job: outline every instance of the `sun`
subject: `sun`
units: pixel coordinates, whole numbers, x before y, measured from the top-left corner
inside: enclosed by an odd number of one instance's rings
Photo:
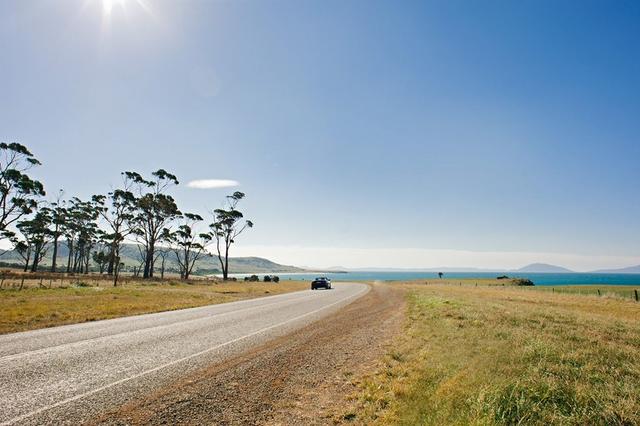
[[[102,0],[103,12],[106,15],[110,15],[113,9],[116,5],[121,7],[124,8],[127,0]]]

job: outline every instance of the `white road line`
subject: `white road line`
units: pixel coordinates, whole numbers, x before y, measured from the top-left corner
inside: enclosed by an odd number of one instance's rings
[[[0,358],[0,362],[18,359],[31,355],[44,353],[51,350],[66,347],[81,346],[87,343],[116,337],[128,334],[136,334],[144,332],[172,327],[212,318],[217,318],[223,316],[278,304],[283,304],[289,302],[294,302],[311,298],[317,296],[309,295],[303,297],[289,298],[284,300],[271,303],[258,305],[236,310],[185,320],[162,325],[148,327],[102,336],[98,336],[91,338],[80,340],[28,351],[2,356]],[[218,304],[213,306],[222,306],[222,304]]]
[[[4,426],[14,424],[33,416],[94,394],[118,385],[144,376],[163,369],[194,358],[215,350],[257,335],[264,332],[317,313],[343,302],[356,298],[369,291],[369,285],[365,289],[353,295],[335,302],[323,307],[299,316],[290,319],[277,324],[266,327],[246,335],[184,357],[120,380],[111,383],[76,396],[71,397],[57,403],[46,406],[26,414],[22,415],[1,423],[0,426]]]

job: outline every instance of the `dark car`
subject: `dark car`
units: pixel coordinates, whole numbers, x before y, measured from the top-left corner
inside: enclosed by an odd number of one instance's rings
[[[331,281],[329,278],[325,277],[318,277],[313,280],[311,284],[311,290],[315,290],[319,288],[330,289],[332,288]]]

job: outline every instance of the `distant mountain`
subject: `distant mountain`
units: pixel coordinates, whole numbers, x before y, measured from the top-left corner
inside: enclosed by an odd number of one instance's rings
[[[348,272],[436,272],[467,272],[471,273],[476,272],[499,272],[505,270],[499,269],[487,269],[468,267],[452,267],[430,268],[390,268],[371,267],[367,268],[348,268],[342,269]]]
[[[304,269],[287,265],[282,265],[260,257],[229,257],[229,272],[236,274],[247,274],[251,273],[260,274],[283,273],[295,273],[308,272]],[[120,251],[121,259],[125,266],[125,270],[129,270],[140,265],[140,254],[139,247],[135,244],[123,244]],[[194,273],[200,275],[220,273],[220,266],[217,257],[207,255],[196,262],[194,269]],[[16,251],[11,250],[3,252],[0,256],[0,263],[18,265],[23,263],[22,259]],[[58,250],[57,263],[61,269],[67,264],[68,250],[66,244],[61,243]],[[168,254],[165,267],[167,272],[177,272],[179,269],[173,253]],[[51,265],[52,258],[50,249],[48,254],[41,263],[42,266]],[[159,258],[156,262],[156,268],[159,268],[161,260]]]
[[[574,272],[566,268],[554,265],[547,264],[541,263],[534,263],[513,271],[511,272],[532,273],[569,273]]]
[[[616,269],[607,269],[592,271],[592,273],[596,273],[621,274],[640,274],[640,265],[636,265],[638,266],[633,266],[624,268]]]

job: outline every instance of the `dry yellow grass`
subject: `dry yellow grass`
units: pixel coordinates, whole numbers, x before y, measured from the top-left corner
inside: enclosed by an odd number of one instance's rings
[[[552,293],[512,287],[407,284],[399,284],[407,289],[408,309],[404,334],[399,337],[377,371],[364,379],[359,385],[361,390],[355,397],[357,406],[355,421],[362,423],[422,425],[458,424],[462,425],[523,424],[640,424],[640,303],[616,298]]]
[[[62,287],[45,288],[7,289],[0,290],[0,334],[88,321],[207,305],[307,289],[308,283],[297,281],[281,281],[277,283],[254,283],[240,282],[183,284],[178,281],[167,281],[160,283],[129,282],[123,287],[113,288],[107,281],[99,282],[101,286],[81,286],[73,285],[74,281],[64,282]]]

